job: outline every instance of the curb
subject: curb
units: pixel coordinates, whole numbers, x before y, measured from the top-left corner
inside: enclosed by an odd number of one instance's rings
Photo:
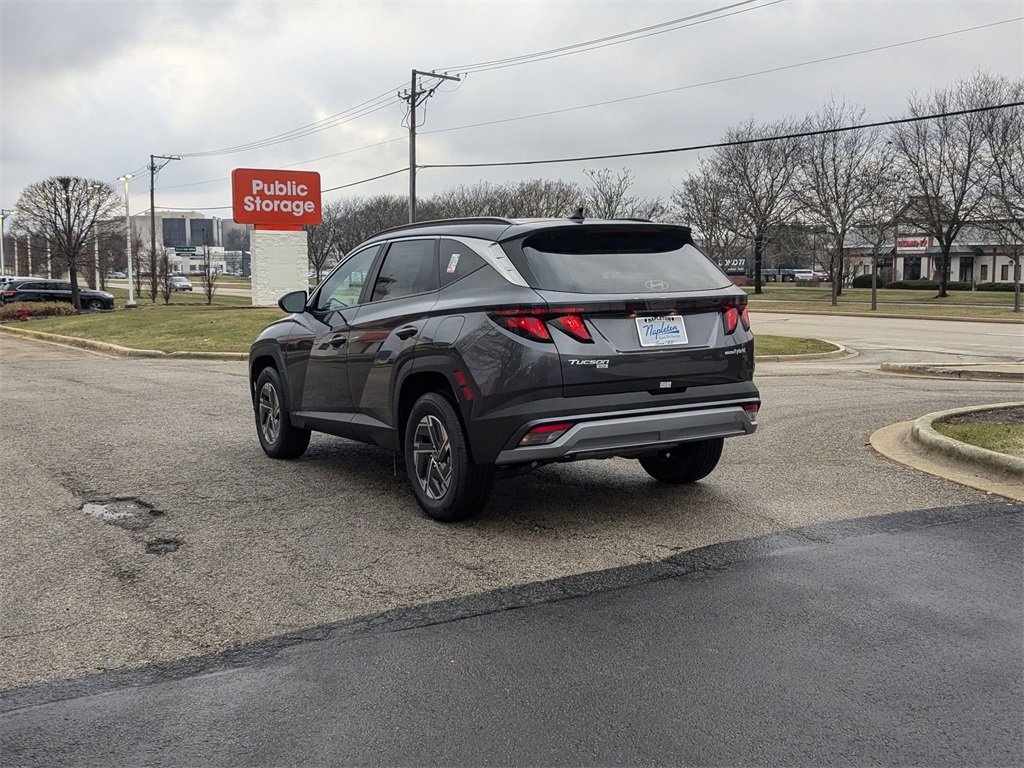
[[[1024,402],[1014,402],[961,408],[928,414],[915,420],[911,428],[911,439],[928,451],[939,453],[959,461],[965,461],[989,470],[993,469],[1024,481],[1024,459],[1000,453],[958,441],[937,432],[932,425],[936,422],[951,416],[1024,406]]]
[[[849,349],[834,342],[826,342],[838,348],[830,352],[787,355],[773,355],[761,356],[755,355],[755,362],[779,362],[830,359],[854,357],[860,354],[858,351]]]
[[[856,311],[846,312],[834,312],[822,310],[800,310],[764,308],[748,302],[748,310],[754,312],[785,314],[818,315],[827,315],[851,317],[871,317],[887,319],[934,320],[957,322],[969,322],[1009,324],[1024,324],[1024,319],[985,317],[970,318],[966,317],[952,316],[901,314]]]
[[[142,350],[91,340],[13,327],[3,324],[0,328],[1,332],[29,339],[51,342],[94,351],[126,357],[149,358],[198,359],[211,360],[248,360],[248,353],[186,351],[166,352],[158,350]]]
[[[57,343],[126,357],[192,359],[223,360],[248,360],[248,353],[215,352],[194,352],[186,351],[166,352],[158,350],[141,350],[75,337],[70,337],[0,324],[0,331],[26,338]],[[829,341],[838,349],[829,352],[794,355],[755,356],[755,362],[776,361],[810,360],[857,356],[859,353]]]
[[[879,366],[881,371],[894,374],[972,380],[987,380],[1024,381],[1024,370],[1019,372],[1015,371],[973,370],[968,368],[936,365],[904,364],[894,363],[883,363]],[[984,365],[994,365],[990,363]]]

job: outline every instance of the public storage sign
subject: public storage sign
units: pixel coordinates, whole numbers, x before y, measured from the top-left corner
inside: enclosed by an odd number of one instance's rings
[[[253,224],[262,229],[298,229],[305,225],[316,225],[322,222],[320,174],[316,172],[239,168],[232,171],[233,218],[237,223]]]

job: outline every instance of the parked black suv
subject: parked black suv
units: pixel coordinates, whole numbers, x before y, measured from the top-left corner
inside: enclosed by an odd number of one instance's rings
[[[296,458],[306,450],[312,429],[401,451],[416,499],[429,516],[446,522],[471,517],[485,505],[494,477],[526,471],[551,462],[618,456],[635,458],[656,480],[687,484],[707,476],[718,463],[725,437],[753,433],[761,397],[753,381],[754,353],[745,293],[694,246],[687,227],[621,220],[586,220],[578,218],[525,221],[485,218],[423,222],[384,231],[353,250],[308,297],[305,290],[287,294],[278,303],[290,315],[266,328],[250,348],[250,386],[258,435],[264,451],[273,458]]]
[[[0,290],[0,303],[64,301],[72,303],[72,287],[69,281],[40,278],[21,278],[6,283]],[[79,292],[81,308],[92,310],[114,310],[114,296],[107,292],[81,288]]]

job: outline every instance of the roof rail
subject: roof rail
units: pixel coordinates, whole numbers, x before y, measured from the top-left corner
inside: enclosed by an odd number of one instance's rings
[[[462,217],[460,218],[440,219],[421,221],[400,225],[380,231],[373,236],[414,228],[430,226],[472,224],[495,225],[504,225],[511,226],[515,224],[513,220],[501,217]]]

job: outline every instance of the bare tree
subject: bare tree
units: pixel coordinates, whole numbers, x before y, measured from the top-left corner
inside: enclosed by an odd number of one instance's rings
[[[479,182],[472,185],[460,185],[436,194],[424,201],[418,220],[440,219],[479,216],[505,216],[509,202],[509,191],[507,187],[485,182]]]
[[[671,197],[673,217],[690,226],[710,257],[723,267],[731,260],[740,256],[745,248],[737,231],[737,212],[712,162],[705,159],[701,161],[698,170],[684,178],[679,188],[675,189]]]
[[[511,218],[542,218],[567,216],[579,203],[581,192],[579,186],[573,183],[560,180],[532,179],[508,186],[508,203],[502,214]]]
[[[1009,257],[1013,267],[1014,297],[1014,312],[1021,312],[1021,259],[1024,248],[1024,109],[1015,107],[988,112],[985,128],[989,146],[988,159],[994,179],[994,185],[986,204],[990,226],[998,241]],[[1002,102],[1019,102],[1024,100],[1024,80],[1008,80],[1004,78],[993,78],[992,89]]]
[[[200,279],[207,305],[211,305],[216,291],[216,283],[220,273],[214,267],[207,238],[204,229],[204,241],[202,247],[202,255]]]
[[[915,224],[935,238],[941,248],[938,297],[946,297],[950,266],[950,251],[953,243],[965,224],[971,220],[993,187],[993,167],[987,161],[986,113],[969,113],[900,124],[893,127],[892,138],[898,164],[913,182],[916,192],[907,213]],[[998,104],[1005,91],[997,87],[997,78],[980,73],[947,89],[936,91],[925,97],[912,96],[909,101],[910,116],[946,113]]]
[[[609,168],[598,170],[587,169],[583,172],[591,181],[590,185],[582,190],[582,202],[585,213],[588,217],[603,219],[627,218],[654,219],[662,217],[668,209],[661,198],[647,198],[630,195],[629,191],[635,184],[633,173],[626,168],[614,174]]]
[[[716,149],[713,163],[737,212],[739,232],[753,241],[755,294],[762,294],[762,265],[766,238],[770,229],[777,224],[786,221],[796,208],[791,186],[798,166],[800,145],[797,139],[780,137],[795,133],[798,127],[794,121],[788,120],[759,126],[752,120],[727,132],[724,141],[727,145]]]
[[[860,211],[877,195],[878,176],[870,172],[880,140],[878,128],[847,131],[836,130],[863,121],[865,109],[833,100],[818,113],[807,119],[807,130],[823,132],[802,139],[798,171],[794,186],[796,197],[804,213],[814,222],[824,225],[831,255],[832,273],[843,274],[843,253],[847,235]],[[842,280],[832,279],[832,305],[836,305],[842,286]]]
[[[169,304],[172,291],[171,282],[171,272],[169,258],[165,248],[163,248],[157,263],[157,272],[155,278],[151,281],[159,288],[159,295],[163,298],[165,305]],[[152,301],[155,303],[155,296]]]
[[[340,201],[334,201],[323,206],[321,224],[306,226],[308,259],[316,274],[316,282],[320,282],[325,266],[329,260],[336,259],[342,255],[341,233],[343,225],[344,207]]]
[[[408,222],[408,200],[405,196],[382,194],[367,198],[356,197],[342,203],[339,239],[341,252],[346,253],[360,243],[379,231],[404,224]]]
[[[58,176],[31,184],[22,191],[17,204],[18,215],[20,226],[30,233],[52,244],[52,255],[69,273],[72,289],[72,301],[77,311],[81,309],[78,272],[86,263],[99,221],[113,216],[121,204],[120,198],[109,185],[99,181],[80,177]]]

